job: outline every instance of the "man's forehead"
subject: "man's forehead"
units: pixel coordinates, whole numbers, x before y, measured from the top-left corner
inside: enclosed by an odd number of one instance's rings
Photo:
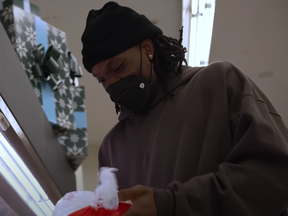
[[[126,59],[133,58],[135,54],[136,51],[137,53],[138,46],[134,46],[117,55],[113,57],[102,61],[98,63],[94,66],[93,65],[92,72],[93,76],[101,76],[100,72],[101,73],[104,73],[110,66],[111,68],[112,63],[116,61],[124,60]]]
[[[105,72],[107,68],[111,66],[112,62],[116,59],[114,58],[109,58],[111,59],[107,59],[100,62],[93,66],[92,71],[93,76],[98,77],[96,76],[101,76],[101,73]]]

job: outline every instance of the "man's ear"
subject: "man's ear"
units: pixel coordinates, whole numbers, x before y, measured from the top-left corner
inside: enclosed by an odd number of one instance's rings
[[[150,55],[154,56],[154,47],[153,43],[151,39],[147,39],[145,40],[141,43],[141,45],[142,53],[146,56],[148,57]]]

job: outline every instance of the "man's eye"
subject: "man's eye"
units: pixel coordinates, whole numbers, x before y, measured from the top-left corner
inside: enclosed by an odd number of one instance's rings
[[[123,62],[113,71],[116,72],[120,71],[121,67],[122,69]]]

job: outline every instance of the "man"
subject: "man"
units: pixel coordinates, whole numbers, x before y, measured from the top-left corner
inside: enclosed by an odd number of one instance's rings
[[[281,118],[269,101],[254,83],[236,67],[227,62],[213,63],[206,67],[193,68],[182,65],[186,51],[181,44],[182,33],[179,41],[175,39],[164,36],[161,30],[150,22],[146,17],[137,13],[129,8],[120,6],[113,2],[108,2],[102,9],[89,11],[85,30],[82,37],[83,48],[82,53],[84,66],[102,85],[116,105],[116,111],[120,113],[118,124],[107,134],[99,151],[99,166],[119,168],[117,175],[119,186],[119,200],[133,200],[133,205],[124,216],[173,216],[272,216],[283,215],[288,205],[288,132]]]

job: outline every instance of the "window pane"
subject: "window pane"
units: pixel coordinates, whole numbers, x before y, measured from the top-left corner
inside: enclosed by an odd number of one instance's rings
[[[191,0],[191,12],[193,15],[197,14],[198,10],[198,4],[199,0]]]
[[[211,41],[212,37],[214,17],[215,7],[215,0],[191,0],[191,9],[192,13],[190,15],[190,19],[187,19],[188,15],[186,10],[183,9],[183,17],[185,16],[185,20],[183,19],[183,25],[185,29],[183,37],[183,45],[187,46],[188,50],[188,64],[191,66],[200,66],[207,65],[209,60]],[[187,1],[185,0],[185,4],[187,7]]]

